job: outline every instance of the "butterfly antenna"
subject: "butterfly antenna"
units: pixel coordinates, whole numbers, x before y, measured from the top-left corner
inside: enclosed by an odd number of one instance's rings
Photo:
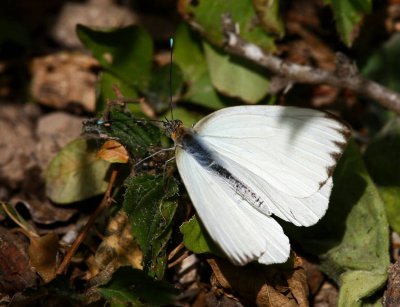
[[[170,41],[170,77],[169,75],[170,82],[169,86],[170,94],[170,108],[171,120],[173,120],[173,116],[172,107],[173,109],[172,102],[172,63],[173,57],[172,59],[173,53],[173,46],[174,40],[171,36]]]

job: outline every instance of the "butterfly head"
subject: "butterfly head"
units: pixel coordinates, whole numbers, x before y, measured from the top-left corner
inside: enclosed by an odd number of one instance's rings
[[[178,120],[168,120],[163,122],[164,131],[168,137],[175,141],[179,135],[181,130],[185,128],[184,127],[182,121]]]

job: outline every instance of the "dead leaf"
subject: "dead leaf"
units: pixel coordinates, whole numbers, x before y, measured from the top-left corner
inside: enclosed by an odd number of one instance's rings
[[[78,211],[76,208],[72,208],[60,207],[55,205],[51,203],[47,200],[33,200],[27,201],[18,199],[15,204],[17,210],[21,206],[25,207],[29,212],[33,221],[37,223],[47,225],[60,222],[66,222],[72,218]]]
[[[0,204],[2,209],[4,213],[6,213],[9,218],[20,227],[23,232],[31,236],[37,236],[37,233],[35,228],[23,218],[15,208],[11,204],[2,202]]]
[[[15,293],[29,287],[35,287],[38,283],[38,279],[29,262],[29,257],[27,253],[27,243],[19,236],[12,233],[7,229],[0,227],[0,270],[1,274],[0,283],[0,293],[14,294]]]
[[[297,307],[298,305],[295,300],[289,297],[287,297],[280,292],[281,291],[285,289],[283,287],[279,292],[278,290],[266,284],[264,284],[261,288],[257,297],[256,301],[256,305],[259,306],[273,307],[277,306],[292,307]]]
[[[303,262],[302,267],[304,268],[307,278],[308,285],[311,295],[315,295],[321,287],[325,279],[325,277],[318,266],[304,259],[302,259]]]
[[[26,107],[22,108],[16,105],[10,105],[1,103],[0,131],[2,131],[0,141],[1,154],[0,165],[0,181],[4,186],[9,187],[13,190],[16,190],[26,183],[33,180],[28,175],[33,168],[37,165],[35,158],[34,150],[36,142],[34,132],[34,127],[33,122],[34,118],[40,114],[40,110],[33,106],[30,108]]]
[[[95,106],[95,85],[97,80],[97,76],[93,71],[100,66],[92,57],[82,54],[64,52],[36,58],[32,61],[31,70],[32,76],[31,93],[32,97],[41,104],[57,109],[78,108],[76,111],[81,111],[94,112]]]
[[[109,140],[104,143],[99,151],[98,150],[97,156],[102,159],[111,163],[128,163],[129,159],[129,155],[127,151],[123,145],[118,142],[114,140]]]
[[[391,307],[400,306],[400,260],[397,260],[397,262],[391,265],[389,271],[388,287],[384,294],[383,301],[383,305],[386,307]]]
[[[295,261],[293,271],[288,277],[287,281],[291,291],[298,305],[302,307],[306,307],[309,306],[308,296],[309,294],[309,290],[307,280],[307,276],[303,264],[301,257],[295,257]]]
[[[58,235],[50,233],[40,237],[30,237],[30,245],[28,250],[30,258],[30,262],[32,266],[36,269],[37,273],[41,276],[45,283],[47,283],[52,280],[55,276],[56,272],[56,257],[58,249]]]
[[[101,1],[67,2],[62,5],[55,24],[52,26],[50,35],[60,44],[69,48],[72,49],[82,48],[82,44],[76,34],[76,26],[79,24],[83,24],[91,27],[106,28],[111,28],[124,27],[133,24],[137,24],[137,17],[135,13],[112,1]]]
[[[224,289],[225,294],[232,293],[245,300],[245,304],[255,304],[258,306],[283,306],[287,307],[296,306],[308,306],[308,287],[306,281],[306,276],[304,270],[301,266],[301,262],[296,261],[293,270],[282,269],[282,267],[265,266],[257,264],[252,264],[242,267],[235,266],[225,260],[219,259],[209,259],[208,261],[214,273],[215,279],[219,286]]]
[[[36,144],[35,153],[40,169],[45,170],[50,162],[59,151],[70,142],[81,135],[82,125],[84,118],[63,112],[53,112],[40,117],[38,120],[35,133],[39,140]]]
[[[216,295],[212,292],[209,292],[205,294],[204,305],[197,305],[198,307],[203,306],[210,306],[229,307],[242,307],[244,306],[241,302],[236,299],[232,297],[224,296],[220,296]]]
[[[317,294],[314,299],[314,304],[312,304],[316,307],[336,307],[338,302],[338,290],[333,284],[328,281],[325,281],[324,283]]]
[[[143,254],[140,248],[132,236],[130,225],[127,221],[127,217],[125,212],[120,211],[110,220],[107,229],[107,233],[97,250],[93,259],[88,259],[88,265],[92,276],[96,275],[107,267],[111,263],[113,263],[113,267],[117,268],[121,266],[129,265],[135,268],[142,269],[142,264]]]

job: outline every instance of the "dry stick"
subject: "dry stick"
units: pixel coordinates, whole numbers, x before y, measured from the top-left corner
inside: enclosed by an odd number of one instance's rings
[[[173,249],[168,256],[167,259],[169,261],[183,248],[185,247],[184,243],[182,241],[178,246]]]
[[[171,263],[167,265],[168,269],[169,269],[175,266],[181,262],[185,259],[190,255],[189,251],[185,251],[178,259]]]
[[[118,171],[114,169],[111,174],[109,183],[108,184],[107,189],[101,202],[86,224],[83,229],[75,240],[71,247],[68,251],[60,265],[57,270],[56,275],[63,274],[66,269],[71,261],[72,258],[82,242],[86,239],[90,229],[94,223],[97,218],[111,202],[111,191],[117,176]]]
[[[230,15],[225,13],[222,17],[222,28],[226,38],[225,50],[231,53],[248,59],[278,75],[293,82],[313,84],[326,84],[342,88],[347,88],[372,99],[377,101],[383,106],[399,114],[400,114],[400,94],[389,89],[373,81],[363,78],[358,72],[354,64],[342,54],[337,54],[336,71],[328,71],[321,69],[297,64],[285,61],[273,55],[265,53],[261,48],[254,44],[248,42],[240,36]]]

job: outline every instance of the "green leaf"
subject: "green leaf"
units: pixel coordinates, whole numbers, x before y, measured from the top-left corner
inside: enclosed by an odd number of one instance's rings
[[[239,98],[248,103],[256,103],[264,97],[268,93],[269,83],[269,79],[267,76],[267,72],[259,67],[240,58],[227,54],[220,50],[206,43],[203,44],[207,60],[209,72],[214,86],[220,92],[228,96]]]
[[[136,90],[131,86],[112,74],[106,71],[100,72],[99,79],[96,89],[96,111],[99,112],[103,111],[107,104],[107,101],[110,100],[115,99],[115,93],[113,90],[113,86],[118,86],[118,87],[125,98],[133,99],[138,98],[138,94]],[[141,110],[140,103],[127,103],[127,108],[136,115],[143,116],[143,112]]]
[[[174,62],[178,64],[181,68],[186,80],[194,82],[207,72],[207,66],[203,52],[202,47],[201,39],[197,33],[192,31],[186,24],[181,24],[176,31],[173,50],[173,56]]]
[[[109,125],[99,124],[97,119],[93,119],[86,122],[85,121],[83,130],[85,134],[92,135],[106,135],[109,137],[113,137],[126,147],[130,155],[137,160],[144,157],[148,154],[150,148],[160,146],[161,130],[149,122],[147,120],[135,117],[131,112],[125,112],[120,110],[116,107],[113,107],[110,112],[108,118]]]
[[[386,86],[395,91],[400,92],[400,70],[397,68],[400,67],[400,36],[395,35],[381,47],[368,58],[365,65],[362,69],[362,73],[365,77],[373,79],[381,84]]]
[[[183,72],[184,78],[188,88],[183,98],[189,102],[213,109],[219,109],[226,106],[222,98],[213,87],[208,71],[207,64],[202,48],[202,43],[198,34],[190,30],[188,26],[184,24],[181,24],[176,31],[174,53],[174,62],[178,64]]]
[[[378,192],[367,172],[358,148],[354,143],[350,143],[334,174],[334,185],[327,214],[314,226],[306,228],[286,227],[287,232],[299,241],[304,251],[319,256],[322,270],[330,277],[341,285],[341,289],[339,298],[340,306],[360,306],[363,300],[374,293],[384,285],[387,275],[387,270],[390,262],[389,255],[389,233],[388,224],[383,205]],[[351,295],[347,290],[351,288]]]
[[[152,63],[153,49],[153,44],[150,35],[142,28],[135,26],[105,31],[96,30],[78,24],[77,29],[78,36],[84,45],[92,52],[94,57],[100,62],[103,67],[126,83],[140,90],[145,90],[149,84]]]
[[[162,281],[157,281],[146,275],[143,271],[127,267],[121,267],[114,273],[111,281],[104,286],[97,289],[103,297],[113,302],[120,302],[131,303],[135,306],[164,306],[173,303],[178,291],[171,285]]]
[[[353,271],[348,271],[342,274],[340,282],[341,285],[338,306],[348,307],[357,306],[364,306],[362,299],[363,298],[372,296],[376,291],[376,289],[380,289],[386,283],[387,277],[387,273],[385,272],[367,271],[355,270]],[[376,306],[382,306],[381,302]]]
[[[325,3],[331,4],[336,21],[336,27],[342,39],[347,46],[351,46],[354,40],[357,36],[359,31],[364,14],[370,12],[372,7],[372,0],[325,0]]]
[[[146,92],[146,98],[149,103],[157,113],[161,113],[166,111],[170,106],[170,97],[177,97],[181,93],[183,86],[183,74],[179,66],[172,64],[172,68],[171,75],[170,74],[171,65],[168,64],[153,70],[152,76],[148,90]]]
[[[284,26],[282,21],[279,15],[279,7],[280,1],[276,0],[252,0],[253,4],[261,22],[265,29],[270,33],[275,33],[279,38],[283,37],[284,33]]]
[[[223,36],[221,24],[221,16],[225,13],[230,13],[234,22],[238,24],[241,36],[248,41],[258,45],[267,52],[274,52],[275,46],[273,38],[267,34],[261,26],[254,22],[258,18],[254,8],[249,0],[234,0],[229,1],[223,0],[203,0],[194,2],[190,1],[185,2],[180,6],[181,12],[189,22],[196,24],[196,28],[212,43],[222,47],[224,37]]]
[[[225,257],[221,250],[211,238],[205,229],[198,220],[197,216],[193,216],[189,221],[185,222],[180,226],[180,230],[183,235],[183,241],[186,247],[193,252],[197,254],[204,253],[209,253],[220,256]]]
[[[96,143],[85,139],[77,139],[66,145],[53,159],[49,165],[46,174],[46,192],[48,197],[53,201],[60,204],[66,204],[83,200],[103,193],[107,187],[106,174],[109,168],[110,164],[96,156]]]
[[[392,118],[385,126],[376,137],[372,140],[368,146],[364,156],[367,168],[378,188],[384,203],[390,226],[397,232],[400,233],[400,159],[400,118]]]
[[[171,223],[174,216],[177,205],[176,201],[169,200],[178,193],[178,182],[172,177],[165,179],[163,175],[157,175],[141,174],[134,177],[128,178],[125,183],[127,188],[123,205],[124,209],[127,213],[132,229],[133,234],[142,249],[144,257],[144,270],[158,279],[162,279],[166,266],[166,245],[172,233]]]

